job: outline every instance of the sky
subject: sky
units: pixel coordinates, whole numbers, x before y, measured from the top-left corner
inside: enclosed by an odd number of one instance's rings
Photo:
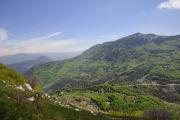
[[[146,33],[152,33],[162,35],[175,35],[180,34],[180,0],[0,0],[0,56],[9,55],[20,53],[34,53],[57,52],[76,52],[83,51],[87,49],[93,45],[102,43],[106,41],[112,41],[117,39],[137,32]]]

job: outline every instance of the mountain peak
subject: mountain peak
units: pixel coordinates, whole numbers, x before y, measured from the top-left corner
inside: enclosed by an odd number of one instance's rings
[[[132,34],[136,36],[145,35],[143,33],[138,32],[136,33]]]
[[[150,34],[146,34],[140,33],[139,32],[134,34],[133,34],[126,37],[125,36],[125,40],[132,41],[130,42],[139,41],[139,42],[144,41],[146,44],[146,42],[150,42],[154,40],[158,40],[159,39],[164,38],[167,36],[163,36],[149,33]]]
[[[135,33],[129,36],[138,37],[160,37],[160,35],[153,34],[151,33],[145,34],[138,32],[136,33]]]
[[[51,61],[51,59],[45,56],[40,56],[35,60],[39,60],[42,61],[40,60],[45,61],[46,60],[47,61]]]

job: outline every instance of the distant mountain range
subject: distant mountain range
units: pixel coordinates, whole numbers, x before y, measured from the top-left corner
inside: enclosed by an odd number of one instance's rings
[[[29,60],[17,63],[12,64],[8,64],[7,66],[17,71],[17,72],[24,73],[29,69],[34,66],[46,63],[52,61],[52,60],[47,57],[43,56],[41,56],[33,60]]]
[[[43,86],[50,86],[48,90],[55,91],[61,89],[65,87],[82,88],[94,85],[105,83],[113,83],[130,82],[134,81],[144,83],[164,84],[173,83],[180,84],[180,35],[172,36],[163,36],[152,34],[147,34],[138,33],[110,42],[106,42],[102,44],[96,45],[87,50],[80,55],[74,58],[66,60],[61,61],[57,61],[51,62],[31,68],[26,74],[31,76],[35,76],[41,81]]]
[[[37,54],[25,53],[21,53],[13,55],[4,56],[0,57],[0,63],[7,64],[11,64],[18,63],[31,60],[34,60],[41,56],[43,56],[47,57],[52,60],[63,60],[65,59],[74,57],[80,54],[82,52],[61,52],[59,53],[43,53]]]

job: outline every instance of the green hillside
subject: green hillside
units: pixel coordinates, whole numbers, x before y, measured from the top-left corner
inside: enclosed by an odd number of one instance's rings
[[[26,81],[24,77],[13,70],[9,68],[8,68],[2,64],[0,64],[0,81],[2,81],[6,82],[10,84],[21,84],[25,82]]]
[[[87,111],[83,110],[79,111],[75,111],[74,109],[69,107],[65,107],[55,104],[54,101],[49,98],[45,97],[43,97],[44,95],[42,92],[26,90],[24,85],[22,84],[26,81],[24,77],[18,74],[14,71],[1,64],[0,65],[0,119],[3,120],[111,120],[110,116],[100,114],[94,115]],[[18,89],[17,86],[22,86],[22,89]],[[34,97],[33,101],[27,99]]]
[[[107,82],[112,83],[120,83],[124,81],[138,81],[142,83],[147,82],[152,82],[160,84],[166,84],[173,83],[180,84],[180,36],[162,36],[151,34],[145,34],[138,33],[131,35],[112,42],[107,42],[102,44],[96,45],[87,50],[77,57],[70,59],[62,61],[58,61],[52,62],[35,67],[34,67],[27,72],[27,75],[31,75],[37,77],[41,81],[43,86],[47,87],[50,85],[52,90],[53,88],[60,89],[67,86],[70,87],[85,88],[90,86],[99,84]]]

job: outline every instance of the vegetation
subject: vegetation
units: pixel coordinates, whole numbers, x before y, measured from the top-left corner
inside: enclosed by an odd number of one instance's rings
[[[57,61],[34,67],[27,72],[27,75],[35,76],[41,81],[43,86],[45,86],[46,90],[51,93],[58,92],[63,90],[68,93],[65,95],[72,103],[73,99],[77,105],[79,101],[87,101],[83,99],[89,100],[101,111],[105,112],[110,115],[125,117],[141,117],[144,115],[143,119],[155,119],[147,117],[154,113],[152,111],[157,111],[157,115],[153,115],[159,119],[163,119],[160,114],[169,113],[167,119],[179,119],[178,115],[180,98],[180,88],[178,85],[180,82],[180,51],[180,36],[160,36],[152,34],[145,34],[137,33],[112,42],[108,42],[94,46],[75,58],[62,61]],[[177,86],[173,85],[167,85],[170,84],[177,84]]]
[[[180,74],[180,51],[180,36],[161,36],[150,34],[145,34],[137,33],[121,39],[112,42],[108,42],[98,45],[92,47],[77,57],[72,59],[62,61],[58,61],[52,62],[35,67],[34,67],[27,72],[27,75],[35,76],[41,81],[43,86],[47,86],[47,89],[50,85],[50,91],[61,89],[65,86],[76,88],[85,88],[94,85],[100,84],[105,82],[114,83],[119,83],[125,81],[156,82],[154,83],[165,84],[173,83],[180,84]]]
[[[60,106],[55,104],[51,101],[45,98],[37,97],[36,96],[35,101],[28,101],[27,98],[33,96],[35,96],[35,94],[22,91],[9,87],[2,87],[6,85],[0,81],[0,116],[1,120],[107,120],[111,119],[110,117],[103,115],[100,114],[94,115],[86,111],[75,111],[74,109]]]
[[[89,112],[84,110],[76,111],[72,108],[63,107],[56,103],[52,100],[43,96],[42,90],[37,89],[38,84],[35,78],[29,79],[29,84],[31,85],[35,92],[24,90],[18,89],[15,87],[23,83],[19,81],[21,81],[22,77],[25,83],[26,79],[12,70],[2,65],[3,74],[5,74],[7,80],[11,79],[17,82],[12,82],[13,84],[9,83],[10,81],[3,82],[6,80],[2,77],[0,81],[0,118],[3,120],[21,120],[19,119],[27,120],[31,119],[32,120],[51,120],[49,119],[60,120],[64,119],[67,120],[95,120],[124,119],[128,120],[135,119],[154,119],[155,117],[160,120],[164,120],[165,115],[167,120],[175,119],[179,119],[180,106],[176,104],[171,104],[167,103],[156,97],[150,96],[146,89],[142,89],[137,86],[125,86],[125,83],[121,84],[107,84],[107,83],[92,87],[86,90],[82,90],[64,89],[66,93],[65,95],[78,101],[85,97],[90,99],[92,103],[90,104],[97,106],[98,111],[102,112],[103,114],[98,113],[92,114]],[[27,100],[32,97],[34,97],[34,101]],[[16,77],[12,77],[11,73],[15,74]],[[120,117],[118,118],[112,118],[114,117]]]
[[[69,103],[71,104],[73,100],[78,102],[75,102],[77,106],[81,104],[82,101],[84,101],[89,98],[91,102],[95,104],[99,110],[99,111],[103,111],[112,116],[126,117],[141,118],[143,117],[145,120],[145,118],[150,119],[149,117],[152,112],[157,110],[158,111],[156,115],[159,117],[159,120],[165,120],[162,118],[161,112],[165,114],[165,112],[167,112],[169,117],[173,118],[174,119],[179,119],[180,109],[180,108],[179,104],[173,104],[166,102],[159,98],[158,99],[159,96],[155,97],[151,95],[147,91],[147,89],[143,89],[135,87],[123,86],[115,84],[116,85],[104,84],[104,85],[100,85],[90,89],[92,90],[69,90],[69,89],[65,91],[65,96],[69,98],[67,99],[74,99]],[[152,115],[152,117],[150,118],[154,120]]]
[[[0,119],[3,120],[108,120],[112,118],[105,115],[100,114],[94,115],[87,111],[82,110],[80,111],[75,111],[74,109],[60,106],[61,105],[56,104],[50,99],[44,96],[44,95],[40,90],[36,90],[37,84],[35,80],[33,79],[30,80],[29,83],[34,89],[33,91],[30,91],[23,88],[19,89],[16,87],[24,85],[21,83],[25,83],[25,78],[18,74],[14,71],[8,68],[1,64],[0,71],[1,74],[0,77]],[[29,98],[31,98],[34,97],[34,100],[29,100]]]
[[[2,64],[0,64],[0,81],[2,81],[6,82],[10,84],[21,84],[25,82],[26,80],[23,76],[17,73],[13,70],[9,68],[8,68]]]

